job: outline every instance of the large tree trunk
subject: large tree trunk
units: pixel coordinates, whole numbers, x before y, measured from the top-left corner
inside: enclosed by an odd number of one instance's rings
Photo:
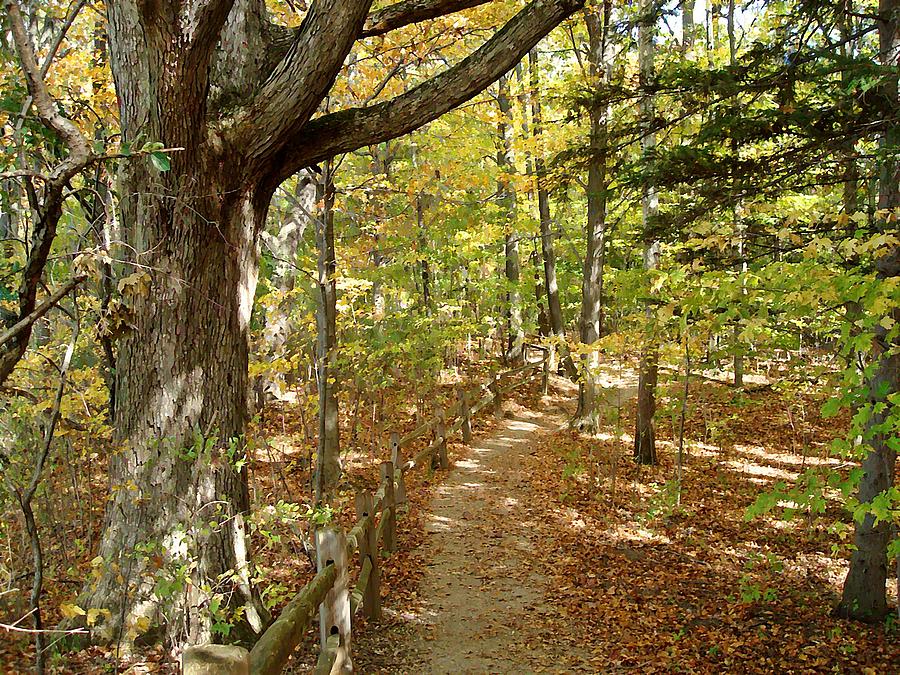
[[[112,487],[94,580],[87,586],[82,606],[110,610],[106,637],[127,642],[157,625],[175,643],[209,641],[217,601],[229,611],[244,607],[242,624],[259,631],[264,621],[251,585],[244,517],[249,507],[243,436],[247,419],[248,329],[257,278],[256,238],[263,225],[271,192],[260,192],[233,170],[229,149],[203,134],[208,57],[180,47],[177,27],[164,23],[147,25],[138,5],[124,0],[108,5],[111,64],[117,87],[124,141],[132,143],[140,136],[181,150],[171,155],[171,170],[160,174],[146,158],[128,162],[120,176],[121,220],[134,265],[124,271],[134,275],[126,293],[131,306],[130,329],[120,342],[117,360],[117,435],[122,447],[110,460],[109,474]]]
[[[634,443],[634,459],[641,464],[655,464],[657,460],[655,442],[655,424],[654,420],[656,405],[655,397],[658,377],[658,344],[652,329],[652,308],[647,309],[648,332],[645,336],[640,360],[638,394]],[[642,150],[646,157],[656,148],[656,137],[653,129],[654,103],[653,96],[646,91],[654,77],[654,41],[656,18],[654,4],[649,0],[645,0],[641,6],[642,19],[639,28],[638,46],[639,50],[640,79],[643,90],[641,102]],[[658,210],[658,192],[654,185],[645,184],[643,189],[642,216],[646,242],[644,256],[644,269],[650,273],[658,267],[660,258],[660,244],[649,235]]]
[[[590,162],[588,170],[587,199],[586,253],[583,267],[580,339],[583,344],[592,345],[601,337],[603,318],[603,275],[606,243],[608,138],[609,107],[594,105],[590,110]],[[591,9],[584,11],[589,39],[590,75],[595,87],[608,85],[612,70],[610,37],[611,3],[607,0],[600,9]],[[588,431],[598,432],[596,370],[599,364],[599,354],[593,351],[583,358],[575,425]]]
[[[860,504],[871,504],[877,496],[886,494],[895,483],[896,461],[896,435],[888,419],[896,413],[896,403],[891,403],[890,397],[896,396],[900,379],[900,341],[880,323],[875,328],[875,338],[870,356],[875,365],[867,383],[867,407],[871,413],[862,439],[869,449],[862,463],[863,472],[857,497]],[[861,522],[857,522],[854,540],[855,548],[843,589],[842,599],[836,611],[839,615],[865,621],[878,621],[887,614],[886,584],[888,576],[887,548],[892,536],[891,524],[887,518],[877,522],[873,513],[867,513]],[[882,139],[881,146],[884,156],[879,179],[879,209],[894,211],[900,204],[900,162],[896,161],[895,152],[900,143],[900,131],[893,125]],[[896,70],[900,58],[900,0],[881,0],[879,7],[880,60],[883,65]],[[884,283],[900,277],[900,246],[893,244],[890,251],[876,261],[878,279]],[[886,93],[897,109],[898,89],[896,71],[886,87]],[[896,224],[881,219],[878,226],[885,232],[896,231]],[[900,323],[900,308],[894,306],[889,315],[895,324]]]
[[[505,259],[507,342],[504,357],[507,364],[514,365],[522,362],[524,355],[524,332],[521,295],[519,287],[520,279],[519,234],[517,230],[517,209],[515,188],[511,178],[515,171],[512,141],[512,107],[509,95],[508,77],[504,75],[498,81],[498,103],[500,110],[500,119],[498,123],[498,148],[497,161],[501,175],[498,181],[498,201],[506,221],[504,247]]]
[[[153,625],[163,625],[172,640],[206,641],[210,638],[212,592],[202,589],[217,586],[221,574],[236,573],[226,587],[236,605],[247,605],[246,619],[255,631],[263,622],[252,602],[244,517],[249,507],[243,437],[247,414],[248,325],[256,281],[256,251],[253,238],[263,221],[265,209],[253,203],[253,193],[236,194],[236,204],[194,196],[227,194],[231,189],[207,162],[180,157],[174,161],[192,165],[181,170],[196,179],[182,188],[174,181],[133,163],[123,182],[123,219],[129,225],[137,261],[151,271],[133,285],[132,329],[120,343],[117,365],[117,430],[123,449],[109,460],[112,489],[100,551],[99,580],[90,589],[86,606],[111,610],[111,639],[131,638],[142,631],[142,616]],[[193,565],[189,584],[178,576]],[[160,192],[160,181],[169,189]]]

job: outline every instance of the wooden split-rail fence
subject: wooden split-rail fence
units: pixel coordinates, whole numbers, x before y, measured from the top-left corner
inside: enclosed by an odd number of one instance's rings
[[[241,647],[211,644],[187,647],[182,657],[182,672],[186,675],[273,675],[280,674],[318,611],[320,650],[315,674],[352,672],[351,639],[353,617],[360,608],[368,619],[377,621],[381,616],[381,555],[395,552],[398,507],[406,502],[405,474],[420,466],[448,468],[447,439],[458,432],[466,444],[472,440],[471,419],[484,409],[499,417],[504,396],[541,374],[541,391],[546,394],[549,380],[550,353],[546,347],[528,344],[526,348],[526,365],[503,372],[495,372],[479,392],[482,396],[473,404],[470,393],[460,388],[452,415],[457,420],[448,428],[451,420],[439,406],[433,417],[405,436],[390,434],[390,460],[380,463],[381,482],[376,492],[360,492],[355,497],[357,521],[347,533],[335,526],[316,530],[317,573],[286,606],[249,652]],[[431,432],[433,441],[407,461],[404,457],[403,448]],[[351,561],[356,553],[358,571],[355,584],[350,584]],[[542,357],[537,361],[527,361],[527,348],[538,351]]]

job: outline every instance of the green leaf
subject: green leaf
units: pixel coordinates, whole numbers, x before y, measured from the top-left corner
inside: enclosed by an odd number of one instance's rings
[[[158,171],[163,172],[170,170],[171,166],[170,160],[164,153],[158,152],[152,152],[150,155],[151,162]]]

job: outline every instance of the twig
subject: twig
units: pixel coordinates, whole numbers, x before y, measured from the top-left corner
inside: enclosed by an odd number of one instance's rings
[[[74,278],[55,291],[52,295],[27,316],[20,320],[0,336],[0,344],[1,346],[17,336],[23,331],[32,325],[61,300],[66,295],[88,278],[85,274]]]
[[[54,629],[32,629],[6,624],[0,623],[0,628],[10,632],[18,632],[32,634],[63,634],[67,635],[76,634],[86,634],[89,632],[86,629],[80,628],[66,630]]]

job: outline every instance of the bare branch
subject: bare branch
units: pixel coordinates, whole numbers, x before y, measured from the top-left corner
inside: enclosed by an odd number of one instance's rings
[[[403,0],[394,4],[372,13],[367,19],[360,37],[368,37],[377,36],[407,25],[439,17],[473,7],[486,4],[492,0]]]
[[[0,335],[0,346],[4,345],[30,327],[70,292],[88,278],[84,274],[72,279],[58,289],[28,315],[20,320],[15,324]]]
[[[72,8],[67,16],[56,37],[48,53],[46,58],[40,69],[40,78],[42,79],[46,76],[59,48],[77,16],[86,4],[87,0],[79,0]]]
[[[348,109],[314,119],[283,145],[286,149],[273,165],[272,184],[276,184],[301,169],[338,154],[349,152],[364,146],[392,139],[415,130],[474,97],[511,68],[551,30],[583,5],[583,0],[533,0],[481,47],[461,62],[408,92],[389,101],[368,107]]]

